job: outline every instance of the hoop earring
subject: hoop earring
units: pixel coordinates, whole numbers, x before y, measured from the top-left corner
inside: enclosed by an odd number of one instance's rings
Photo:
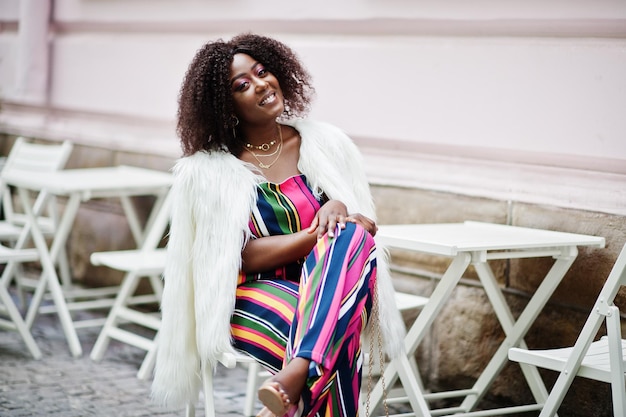
[[[233,125],[232,123],[232,128],[233,138],[236,138],[237,136],[236,132],[236,128],[239,124],[239,119],[234,115],[232,115],[231,118]]]

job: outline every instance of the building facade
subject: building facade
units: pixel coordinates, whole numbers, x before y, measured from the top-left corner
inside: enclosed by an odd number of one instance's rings
[[[337,124],[355,140],[365,157],[381,223],[426,223],[477,220],[605,236],[608,248],[583,251],[526,341],[531,347],[571,344],[626,238],[626,4],[621,0],[497,1],[425,0],[421,2],[361,0],[302,2],[285,1],[149,0],[3,0],[0,4],[0,153],[6,156],[15,137],[21,135],[43,141],[71,140],[76,144],[69,167],[129,164],[168,170],[181,153],[174,131],[178,90],[185,71],[196,50],[206,41],[250,31],[276,37],[294,48],[311,72],[317,94],[310,117]],[[432,387],[466,386],[499,341],[498,326],[471,272],[421,348],[419,359],[425,382]],[[115,202],[85,204],[73,230],[69,248],[75,279],[95,284],[120,279],[88,265],[91,251],[128,248],[130,234]],[[393,253],[396,285],[406,291],[427,294],[446,264],[440,260]],[[542,276],[548,263],[537,261],[494,264],[494,268],[512,304],[521,306],[537,285],[532,276]],[[608,387],[577,381],[565,404],[570,416],[600,415],[610,409]],[[513,366],[496,382],[488,401],[518,403],[530,398]]]

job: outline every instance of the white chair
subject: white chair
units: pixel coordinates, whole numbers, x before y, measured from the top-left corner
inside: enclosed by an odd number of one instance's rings
[[[26,320],[24,320],[8,290],[12,280],[17,277],[18,294],[23,305],[21,264],[25,262],[35,262],[40,259],[36,249],[24,248],[30,236],[30,228],[27,224],[25,214],[17,210],[13,205],[13,194],[3,179],[14,170],[25,170],[39,172],[43,174],[60,169],[65,165],[69,157],[73,146],[70,141],[66,141],[59,145],[48,145],[29,143],[20,137],[15,142],[0,172],[0,196],[5,220],[0,221],[0,241],[22,249],[16,249],[10,246],[0,245],[0,264],[6,264],[0,280],[0,311],[9,317],[9,320],[0,319],[0,327],[16,331],[21,335],[33,357],[38,360],[42,355],[31,334]],[[48,235],[52,235],[56,228],[57,211],[55,201],[42,192],[37,197],[33,210],[42,229]],[[62,252],[59,264],[62,278],[69,283],[70,277],[66,255]],[[41,215],[48,209],[48,217]]]
[[[18,137],[15,142],[0,173],[0,193],[5,220],[0,221],[0,241],[7,243],[14,244],[21,239],[21,247],[29,236],[25,213],[16,209],[13,204],[14,195],[4,181],[4,178],[15,170],[40,172],[43,176],[47,172],[55,171],[63,168],[69,157],[73,147],[72,142],[66,141],[58,145],[50,145],[31,143],[26,142],[24,138]],[[58,215],[56,207],[56,201],[44,191],[38,195],[33,208],[43,234],[50,237],[55,233]],[[71,280],[67,258],[63,248],[58,261],[61,279],[64,285],[69,285]],[[23,299],[22,285],[26,280],[17,279],[19,296]]]
[[[132,323],[157,332],[160,325],[160,319],[157,313],[149,313],[132,307],[140,304],[157,303],[161,300],[162,286],[160,278],[164,265],[164,249],[144,250],[139,249],[123,251],[97,252],[91,255],[91,264],[106,266],[113,269],[126,272],[116,297],[102,329],[90,354],[92,360],[98,361],[102,359],[111,339],[114,339],[147,351],[147,354],[137,374],[138,378],[143,379],[147,378],[154,362],[156,350],[155,337],[151,338],[121,327],[119,325]],[[144,277],[148,277],[153,290],[153,294],[135,295],[139,282]]]
[[[560,372],[558,378],[544,403],[537,406],[541,410],[540,417],[554,416],[561,404],[574,378],[578,376],[611,384],[614,416],[621,417],[626,416],[626,395],[625,380],[626,340],[622,340],[620,322],[620,311],[613,303],[616,295],[621,286],[626,285],[626,244],[622,250],[589,315],[582,330],[573,347],[543,350],[532,350],[516,348],[509,349],[509,360]],[[607,335],[597,341],[593,341],[603,321],[606,321]]]
[[[148,351],[137,375],[141,379],[146,379],[153,367],[156,353],[156,335],[151,338],[121,327],[119,325],[132,323],[157,332],[160,326],[160,318],[158,314],[139,310],[132,307],[140,304],[155,303],[160,302],[163,288],[160,277],[165,267],[165,249],[158,248],[169,223],[171,193],[166,196],[140,249],[133,250],[94,252],[89,259],[93,265],[105,266],[117,270],[126,272],[105,323],[90,354],[91,359],[97,361],[102,360],[111,338]],[[140,295],[135,295],[139,282],[144,277],[148,277],[154,294]]]
[[[14,302],[8,290],[8,282],[12,276],[6,268],[0,281],[0,312],[8,315],[9,320],[0,318],[0,328],[18,331],[28,348],[30,352],[35,359],[40,359],[42,354],[31,334],[29,329]],[[39,260],[39,255],[36,249],[16,249],[0,245],[0,264],[28,262],[34,262]]]

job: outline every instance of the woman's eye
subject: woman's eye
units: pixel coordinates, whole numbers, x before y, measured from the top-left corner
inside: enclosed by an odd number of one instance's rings
[[[268,73],[268,71],[264,68],[260,68],[257,73],[257,76],[262,77],[266,76]]]
[[[245,82],[241,82],[235,85],[235,91],[244,91],[249,86],[249,82],[247,81],[243,81]]]

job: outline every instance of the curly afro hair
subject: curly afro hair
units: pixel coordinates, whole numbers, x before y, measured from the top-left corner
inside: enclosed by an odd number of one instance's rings
[[[233,100],[229,79],[233,56],[237,53],[245,53],[264,65],[279,81],[284,97],[285,110],[281,118],[285,119],[307,115],[314,92],[309,74],[291,49],[282,43],[271,38],[253,34],[241,34],[228,41],[219,40],[205,44],[196,54],[187,71],[180,89],[177,126],[177,132],[180,138],[183,154],[187,156],[202,150],[206,151],[227,150],[237,156],[243,149],[243,140],[233,136],[235,125]]]

